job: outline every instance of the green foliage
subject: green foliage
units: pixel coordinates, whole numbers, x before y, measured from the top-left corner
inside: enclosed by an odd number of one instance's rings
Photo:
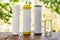
[[[28,3],[26,0],[26,5]]]
[[[19,2],[19,0],[10,0],[10,2]]]
[[[1,3],[0,1],[0,19],[4,21],[4,23],[10,24],[9,20],[12,16],[12,11],[11,4],[7,3]]]
[[[60,0],[41,0],[39,1],[43,1],[45,5],[45,7],[49,8],[52,12],[55,12],[60,15]]]
[[[56,32],[56,30],[52,29],[52,32]]]
[[[29,5],[31,5],[31,1],[30,0]]]
[[[27,4],[31,5],[31,1],[28,2],[27,0],[26,3]]]
[[[11,24],[9,21],[12,16],[12,6],[15,2],[19,2],[19,0],[10,0],[10,3],[2,3],[2,1],[0,1],[0,19],[4,21],[4,23],[9,24]],[[11,2],[12,2],[12,3],[11,4]]]

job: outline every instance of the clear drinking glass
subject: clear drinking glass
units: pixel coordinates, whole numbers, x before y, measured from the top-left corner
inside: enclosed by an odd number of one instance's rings
[[[50,36],[52,32],[52,20],[45,20],[45,34],[46,36]]]

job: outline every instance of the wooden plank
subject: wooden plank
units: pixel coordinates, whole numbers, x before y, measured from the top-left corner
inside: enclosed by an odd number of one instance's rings
[[[19,40],[19,35],[12,35],[7,39],[10,40]]]
[[[41,37],[41,40],[48,40],[45,35],[45,33],[43,33]]]
[[[3,33],[4,34],[0,33],[0,40],[6,40],[6,39],[8,40],[60,40],[60,33],[52,33],[52,36],[45,36],[44,32],[41,36],[40,35],[33,35],[32,34],[29,36],[29,35],[25,35],[24,37],[23,35],[11,35],[10,33]],[[9,39],[8,36],[6,36],[7,34],[10,34]],[[4,37],[2,35],[5,35]],[[4,39],[1,38],[3,37]],[[59,35],[59,36],[58,36]],[[2,36],[2,37],[1,36]],[[7,38],[8,38],[8,39]]]
[[[60,33],[58,36],[55,32],[54,35],[55,35],[57,40],[60,40],[60,35],[59,37]]]
[[[0,32],[0,40],[6,40],[11,34],[11,32]]]
[[[34,38],[32,39],[37,40],[41,40],[41,36],[39,35],[35,35],[33,36]]]
[[[58,35],[60,35],[60,34],[57,35],[57,33],[52,33],[52,36],[45,36],[45,34],[42,35],[41,38],[42,36],[41,40],[60,40],[60,37]]]
[[[22,40],[32,40],[32,38],[28,35],[24,35],[23,37],[22,35]]]
[[[60,37],[60,32],[56,32],[54,33]]]
[[[53,33],[52,32],[52,36],[47,36],[45,37],[49,40],[60,40],[60,38],[57,34]]]

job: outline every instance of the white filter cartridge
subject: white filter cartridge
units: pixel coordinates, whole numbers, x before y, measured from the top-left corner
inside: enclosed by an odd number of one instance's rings
[[[39,34],[41,34],[41,9],[42,9],[41,5],[35,5],[34,8],[34,33]]]
[[[14,5],[12,8],[13,15],[12,26],[13,27],[12,30],[12,34],[16,35],[19,34],[19,13],[20,15],[19,8],[20,8],[19,5]]]
[[[24,9],[23,12],[23,32],[31,32],[31,9]]]

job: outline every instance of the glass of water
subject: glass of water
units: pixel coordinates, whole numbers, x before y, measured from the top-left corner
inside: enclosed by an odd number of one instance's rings
[[[45,20],[45,34],[46,36],[50,36],[52,32],[52,20]]]

